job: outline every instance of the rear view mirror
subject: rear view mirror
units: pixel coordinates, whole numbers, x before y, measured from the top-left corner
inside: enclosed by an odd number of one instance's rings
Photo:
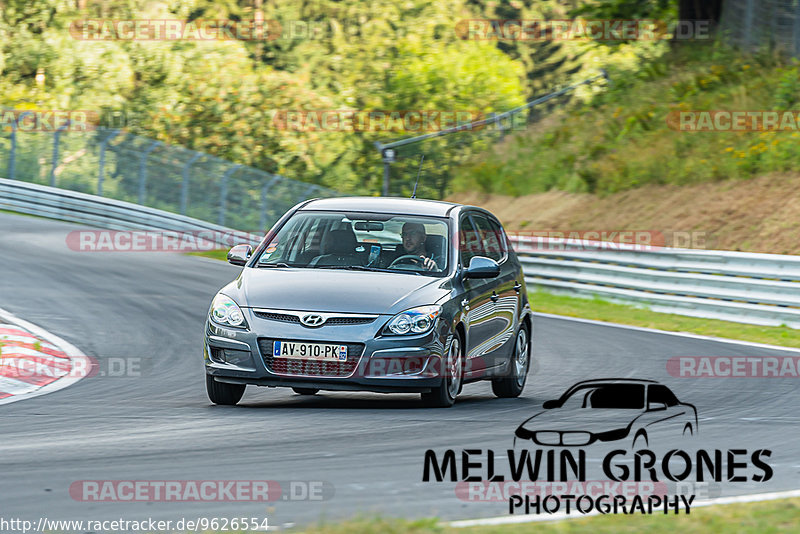
[[[245,264],[252,254],[253,250],[251,246],[246,244],[240,244],[231,248],[227,255],[227,261],[233,265],[244,266]]]
[[[557,400],[548,400],[543,403],[542,407],[545,409],[549,409],[558,408],[559,406],[559,401]]]
[[[381,231],[384,229],[384,225],[382,222],[370,221],[359,221],[354,223],[354,229],[358,231],[364,231],[368,232],[377,231]]]
[[[661,402],[648,402],[647,409],[647,411],[657,411],[666,410],[667,407],[665,403]]]

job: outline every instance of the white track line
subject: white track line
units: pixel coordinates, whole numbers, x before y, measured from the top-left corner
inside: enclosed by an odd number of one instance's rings
[[[69,386],[86,376],[92,368],[91,359],[73,345],[59,337],[33,324],[19,318],[0,307],[0,319],[6,322],[21,327],[56,347],[67,355],[72,363],[72,371],[69,375],[58,379],[44,386],[31,391],[0,399],[0,405],[14,402],[54,392]]]
[[[656,329],[588,319],[538,312],[533,315],[542,317],[565,320],[609,327],[619,328],[650,333],[655,333],[688,338],[732,344],[756,347],[771,350],[786,351],[800,353],[800,349],[796,348],[738,340],[708,336],[683,332],[668,331]]]
[[[480,526],[487,526],[539,522],[559,521],[567,519],[576,519],[601,515],[614,515],[612,514],[601,514],[596,511],[585,514],[567,514],[563,513],[534,515],[512,515],[470,520],[463,520],[448,522],[449,526],[457,528]],[[800,490],[789,490],[791,491],[776,492],[727,497],[698,501],[692,504],[691,508],[704,507],[708,506],[759,502],[796,497],[800,497]]]

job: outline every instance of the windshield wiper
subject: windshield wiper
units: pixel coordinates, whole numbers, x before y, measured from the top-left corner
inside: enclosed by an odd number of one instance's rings
[[[323,266],[317,265],[313,268],[325,269],[348,270],[375,272],[407,273],[422,275],[419,271],[387,269],[357,265],[328,265],[330,266],[322,265]]]
[[[260,268],[273,268],[277,267],[286,268],[292,267],[291,266],[284,262],[278,262],[276,263],[268,263],[258,264],[257,267]]]

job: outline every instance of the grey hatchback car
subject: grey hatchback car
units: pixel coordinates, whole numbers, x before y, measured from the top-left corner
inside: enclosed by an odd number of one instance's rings
[[[239,402],[247,385],[293,388],[299,395],[314,395],[320,390],[355,390],[390,393],[420,393],[426,406],[451,407],[465,383],[489,379],[497,397],[517,397],[523,392],[530,364],[532,320],[522,269],[503,227],[492,214],[481,208],[431,200],[365,197],[309,200],[290,209],[271,229],[254,251],[249,245],[235,245],[228,254],[229,263],[244,266],[238,277],[219,291],[211,303],[205,326],[204,354],[207,392],[212,403],[231,405]]]

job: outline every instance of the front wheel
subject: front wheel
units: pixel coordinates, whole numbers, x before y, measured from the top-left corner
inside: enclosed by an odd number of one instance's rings
[[[516,338],[512,360],[510,363],[509,376],[498,378],[492,380],[492,388],[493,392],[497,397],[504,398],[511,398],[518,397],[522,392],[525,385],[530,364],[530,351],[527,331],[524,325],[521,326]]]
[[[442,372],[443,376],[441,386],[432,389],[429,393],[421,393],[423,403],[428,407],[449,407],[453,405],[460,390],[463,376],[463,357],[460,338],[456,332],[453,337],[442,363]]]
[[[243,384],[233,384],[220,382],[216,381],[212,375],[206,375],[206,388],[208,397],[214,404],[221,405],[236,405],[241,399],[247,386]]]

